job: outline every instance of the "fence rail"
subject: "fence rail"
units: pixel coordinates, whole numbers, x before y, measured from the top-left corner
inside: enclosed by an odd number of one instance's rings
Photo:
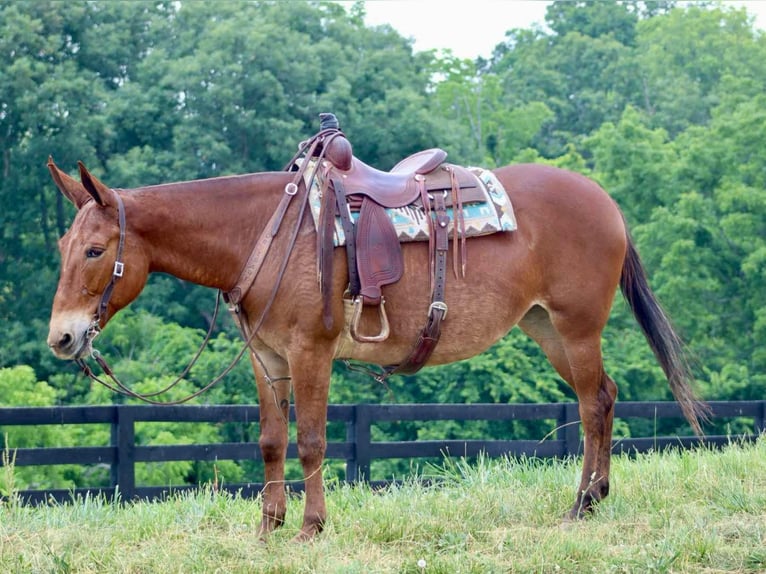
[[[504,455],[560,458],[580,454],[581,444],[577,403],[549,404],[484,404],[328,405],[328,421],[346,423],[346,441],[328,442],[326,458],[345,461],[347,481],[369,480],[371,462],[376,459],[441,457],[446,454],[471,457],[483,453],[492,457]],[[136,485],[135,463],[188,460],[200,461],[261,459],[257,442],[144,446],[135,444],[135,426],[137,422],[164,422],[249,423],[259,421],[259,407],[234,405],[178,406],[113,405],[109,406],[34,407],[0,407],[0,423],[1,427],[30,425],[108,424],[112,427],[110,445],[97,447],[55,447],[14,449],[11,457],[15,466],[74,464],[108,464],[111,470],[110,487],[40,490],[25,490],[18,493],[22,502],[33,503],[54,500],[62,502],[87,493],[113,498],[117,492],[122,500],[161,498],[173,491],[189,490],[195,486],[157,487]],[[556,434],[544,440],[422,440],[402,442],[373,441],[371,429],[376,423],[396,421],[478,420],[484,421],[533,420],[555,419]],[[766,418],[766,400],[710,402],[714,419],[745,417],[753,420],[752,434],[737,436],[738,440],[753,440],[764,431]],[[671,447],[690,447],[701,443],[696,436],[653,437],[619,438],[613,442],[613,452],[643,452]],[[615,408],[616,418],[641,418],[658,419],[683,417],[676,402],[618,402]],[[246,497],[258,495],[262,487],[261,483],[225,484],[224,489]],[[717,435],[704,437],[705,444],[719,446],[729,443],[732,437]],[[292,442],[288,448],[288,458],[297,458],[297,446]]]

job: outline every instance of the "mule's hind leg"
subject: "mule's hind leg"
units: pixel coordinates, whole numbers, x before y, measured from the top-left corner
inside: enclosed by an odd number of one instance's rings
[[[601,351],[600,328],[591,330],[590,334],[583,331],[589,320],[569,321],[558,315],[554,323],[542,307],[535,307],[520,321],[519,326],[540,345],[551,363],[564,380],[573,388],[577,395],[584,437],[584,448],[582,476],[575,503],[568,515],[571,518],[579,518],[589,511],[595,503],[607,496],[609,489],[609,479],[612,430],[617,387],[604,371]]]
[[[290,385],[288,365],[283,359],[270,351],[262,349],[258,351],[259,360],[250,355],[256,378],[260,410],[260,434],[259,443],[264,465],[264,481],[262,519],[259,534],[264,537],[283,524],[286,512],[285,475],[285,461],[288,443],[288,422],[290,399]],[[268,373],[264,372],[264,365]],[[271,382],[266,378],[271,377]]]

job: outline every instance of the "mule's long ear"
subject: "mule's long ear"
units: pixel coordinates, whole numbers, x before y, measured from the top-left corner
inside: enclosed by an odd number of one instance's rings
[[[104,184],[88,171],[84,164],[80,160],[78,163],[82,184],[86,190],[90,195],[99,205],[104,206],[112,204],[113,200],[113,194],[110,188]]]
[[[47,165],[54,181],[56,185],[64,196],[69,200],[79,209],[91,198],[82,183],[71,177],[56,166],[51,156],[49,156]]]

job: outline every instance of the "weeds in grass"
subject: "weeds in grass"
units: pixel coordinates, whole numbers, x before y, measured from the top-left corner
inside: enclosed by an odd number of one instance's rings
[[[15,476],[15,470],[16,450],[11,451],[8,441],[8,434],[4,433],[4,448],[2,452],[2,462],[3,466],[2,477],[2,484],[0,484],[0,493],[10,507],[16,507],[19,503],[19,498],[18,491],[16,487]]]

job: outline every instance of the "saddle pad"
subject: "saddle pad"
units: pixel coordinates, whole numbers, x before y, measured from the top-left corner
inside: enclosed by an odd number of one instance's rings
[[[490,170],[472,167],[470,169],[479,179],[482,184],[481,188],[486,200],[482,202],[463,203],[463,214],[465,225],[466,237],[472,237],[515,230],[517,226],[513,208],[503,186]],[[393,224],[400,242],[421,241],[429,241],[429,228],[423,208],[411,205],[401,208],[388,208],[386,211]],[[313,170],[310,165],[304,176],[306,185],[309,186],[309,204],[315,226],[318,225],[321,202],[318,178],[309,181]],[[339,216],[335,222],[335,227],[333,240],[335,246],[345,245],[345,237]],[[451,206],[447,211],[450,217],[450,223],[448,229],[449,237],[452,237],[454,219]],[[352,212],[352,218],[357,221],[359,212]],[[346,192],[353,193],[353,189]]]

